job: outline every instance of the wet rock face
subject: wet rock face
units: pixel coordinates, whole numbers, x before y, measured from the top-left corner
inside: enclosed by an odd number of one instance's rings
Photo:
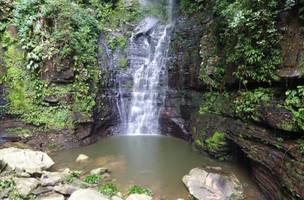
[[[218,126],[220,122],[221,129],[225,132],[225,136],[240,148],[251,161],[250,165],[252,170],[252,175],[268,199],[272,200],[281,199],[304,199],[304,169],[303,156],[300,152],[296,143],[294,140],[289,140],[288,137],[279,139],[277,135],[281,135],[283,137],[281,132],[276,129],[268,129],[248,123],[246,123],[233,119],[210,114],[208,115],[203,115],[205,125],[208,124],[208,127]]]
[[[299,20],[298,9],[300,9],[296,6],[291,10],[280,13],[278,23],[281,30],[282,38],[280,42],[281,43],[283,63],[277,71],[277,73],[280,77],[287,78],[300,78],[301,74],[300,66],[302,58],[303,43],[300,28],[301,30],[300,18]]]
[[[190,121],[192,114],[197,111],[201,95],[198,91],[202,90],[202,85],[199,79],[199,73],[201,60],[199,52],[200,50],[200,36],[202,32],[201,17],[199,14],[194,16],[181,16],[177,19],[175,28],[172,35],[171,43],[169,52],[168,69],[168,84],[169,88],[166,95],[165,106],[162,108],[160,116],[160,125],[163,134],[171,135],[185,139],[190,139]]]
[[[201,61],[200,54],[200,43],[201,35],[203,31],[203,27],[201,23],[202,20],[200,15],[197,15],[185,17],[186,16],[182,16],[177,19],[176,24],[171,41],[171,46],[169,55],[170,59],[168,64],[169,66],[168,73],[169,79],[168,83],[170,88],[178,90],[185,89],[202,90],[202,85],[199,79],[199,74]]]
[[[162,133],[177,136],[186,139],[190,139],[189,128],[190,113],[193,113],[198,107],[198,100],[200,95],[197,91],[202,89],[199,79],[199,73],[201,60],[199,54],[200,34],[202,30],[199,17],[195,16],[187,17],[183,16],[177,19],[176,25],[172,36],[167,64],[168,70],[168,81],[169,89],[166,93],[165,107],[160,110],[161,115],[159,122]],[[98,132],[107,135],[119,132],[119,125],[125,116],[120,116],[122,111],[121,104],[124,103],[124,109],[128,111],[131,98],[132,75],[128,69],[122,70],[117,68],[117,59],[123,56],[128,58],[129,64],[135,65],[140,64],[147,53],[144,47],[144,36],[155,28],[159,21],[154,18],[145,18],[137,27],[133,29],[135,39],[134,50],[129,44],[126,51],[116,52],[109,48],[103,34],[99,39],[99,47],[100,51],[98,56],[101,69],[107,74],[107,79],[101,89],[97,97],[97,105],[95,111],[95,123],[93,132]],[[160,87],[166,85],[167,78],[161,77],[166,81],[160,83]],[[167,76],[166,73],[161,76]]]

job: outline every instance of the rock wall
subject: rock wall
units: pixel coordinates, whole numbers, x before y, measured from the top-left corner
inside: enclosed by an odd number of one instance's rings
[[[303,130],[295,118],[294,111],[286,107],[286,94],[303,83],[303,78],[301,74],[303,43],[298,11],[299,7],[295,6],[291,10],[280,13],[276,23],[281,35],[280,46],[281,44],[282,62],[275,73],[281,77],[270,84],[261,83],[254,81],[244,87],[238,81],[234,75],[236,68],[225,66],[225,73],[220,83],[213,78],[219,58],[225,57],[214,42],[216,33],[214,28],[217,22],[211,16],[202,26],[204,31],[201,35],[201,55],[202,59],[201,70],[200,78],[204,81],[200,110],[192,114],[190,122],[190,129],[195,145],[212,156],[219,159],[229,159],[233,157],[227,156],[242,152],[246,158],[252,177],[269,200],[283,199],[304,199],[303,180],[304,170],[303,162],[304,156],[299,142],[303,136]],[[261,95],[255,92],[259,88],[265,92]],[[211,92],[205,88],[212,88]],[[301,106],[300,100],[297,106]],[[266,101],[261,100],[266,97]]]

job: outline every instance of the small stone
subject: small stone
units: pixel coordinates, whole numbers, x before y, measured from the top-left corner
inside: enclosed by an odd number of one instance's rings
[[[63,200],[65,199],[63,195],[55,193],[49,193],[38,197],[37,200]]]
[[[16,176],[19,177],[28,178],[32,176],[28,173],[24,172],[17,172]]]
[[[4,199],[4,198],[8,197],[10,190],[10,188],[4,188],[6,189],[2,189],[0,192],[0,199]]]
[[[96,175],[101,175],[105,173],[109,173],[110,171],[106,168],[95,168],[97,169],[92,169],[90,172],[91,175],[98,174]]]
[[[88,156],[84,154],[79,154],[77,158],[76,157],[76,162],[81,162],[85,161],[89,159],[89,156]]]
[[[105,173],[101,175],[101,179],[104,181],[110,181],[112,178],[110,174],[109,173]]]
[[[103,195],[95,190],[89,189],[81,189],[79,190],[78,190],[73,193],[68,200],[109,200],[109,198]]]
[[[43,187],[41,186],[37,188],[32,191],[32,194],[36,195],[40,195],[46,193],[47,193],[53,190],[53,187],[48,186],[50,187]]]
[[[64,195],[70,195],[77,190],[81,188],[77,187],[76,187],[72,185],[62,184],[57,186],[56,187],[55,185],[54,190],[57,192]]]
[[[48,172],[44,171],[42,175],[40,181],[41,181],[41,185],[44,186],[53,186],[57,184],[58,183],[63,181],[65,176],[64,175],[63,173],[57,172]]]
[[[16,186],[16,188],[18,192],[21,196],[26,197],[39,185],[39,181],[37,179],[33,178],[16,178],[14,179]]]
[[[152,197],[145,194],[132,194],[128,196],[126,200],[152,200]]]

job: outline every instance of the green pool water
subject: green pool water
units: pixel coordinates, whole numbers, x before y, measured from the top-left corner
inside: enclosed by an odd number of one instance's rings
[[[188,193],[182,182],[182,177],[195,167],[221,167],[225,173],[233,173],[239,178],[245,190],[246,199],[252,200],[261,199],[260,195],[254,183],[250,179],[244,168],[236,163],[219,162],[199,153],[193,149],[191,145],[184,141],[176,138],[161,136],[114,136],[102,139],[93,145],[62,151],[53,155],[57,169],[69,168],[75,170],[82,170],[87,174],[92,168],[102,167],[106,167],[111,170],[114,181],[121,191],[126,192],[129,187],[134,184],[146,186],[152,189],[156,197],[166,199],[187,198]],[[87,154],[90,158],[87,162],[79,163],[74,162],[79,154]]]

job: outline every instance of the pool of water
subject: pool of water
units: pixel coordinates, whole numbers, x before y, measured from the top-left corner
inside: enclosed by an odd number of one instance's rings
[[[250,200],[262,199],[255,185],[250,179],[245,169],[235,163],[228,163],[216,161],[193,150],[192,146],[186,142],[176,138],[161,136],[142,136],[116,136],[105,138],[94,144],[89,146],[62,151],[52,156],[56,163],[55,168],[60,169],[68,167],[74,170],[82,170],[87,174],[92,168],[103,167],[107,167],[112,171],[112,175],[116,184],[120,190],[125,192],[127,188],[134,184],[146,186],[152,189],[156,196],[165,199],[187,198],[188,193],[182,182],[182,177],[195,167],[221,167],[225,173],[234,173],[239,179],[244,186],[246,198]],[[86,154],[91,158],[86,162],[76,164],[75,160],[79,154]]]

